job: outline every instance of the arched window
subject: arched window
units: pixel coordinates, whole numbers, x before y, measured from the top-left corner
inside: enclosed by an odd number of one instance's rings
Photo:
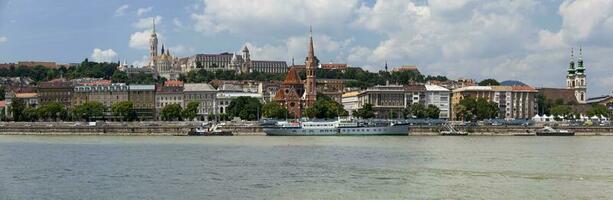
[[[584,101],[584,94],[582,91],[580,94],[580,100],[583,101]]]

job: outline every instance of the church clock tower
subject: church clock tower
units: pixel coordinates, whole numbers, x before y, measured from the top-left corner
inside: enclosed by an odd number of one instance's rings
[[[582,104],[586,103],[587,95],[586,90],[587,92],[587,84],[585,71],[585,67],[583,63],[583,58],[582,49],[580,46],[579,57],[577,64],[577,67],[575,73],[575,86],[574,88],[577,101]]]
[[[150,59],[150,64],[149,64],[151,68],[155,69],[155,62],[158,56],[158,40],[155,28],[155,16],[153,19],[153,28],[151,36],[149,41],[150,45],[150,55],[149,53]]]
[[[314,53],[313,41],[312,34],[312,29],[311,27],[308,48],[308,52],[305,63],[306,78],[304,98],[306,108],[311,106],[315,103],[317,94],[316,89],[316,69],[319,62]]]

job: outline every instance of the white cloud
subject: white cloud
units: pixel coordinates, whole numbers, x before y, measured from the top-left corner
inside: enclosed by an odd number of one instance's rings
[[[117,57],[118,54],[112,49],[102,50],[98,48],[93,49],[93,53],[91,55],[92,60],[96,62],[109,62],[114,61]]]
[[[151,11],[152,11],[152,7],[147,7],[145,8],[138,8],[137,11],[137,16],[139,16],[139,17]]]
[[[119,7],[115,10],[115,15],[117,16],[121,16],[125,15],[126,12],[129,7],[129,5],[127,4],[125,4]]]
[[[178,46],[173,46],[168,48],[173,56],[187,56],[187,55],[192,53],[195,52],[195,49],[192,47],[187,46],[183,45],[176,45]]]
[[[288,61],[294,58],[297,63],[302,63],[307,52],[308,36],[292,36],[280,42],[280,44],[276,45],[267,44],[259,45],[249,42],[245,44],[250,50],[253,59],[272,60],[284,60]],[[321,34],[316,34],[313,36],[314,40],[314,49],[316,54],[323,55],[339,55],[330,59],[332,60],[321,61],[323,62],[334,61],[334,62],[345,61],[342,51],[350,45],[354,39],[336,40],[327,35]]]
[[[8,38],[5,36],[0,36],[0,43],[4,43],[8,41]]]
[[[203,9],[196,13],[192,13],[191,18],[195,21],[194,28],[198,31],[208,33],[214,33],[224,31],[235,33],[241,33],[245,31],[252,32],[269,32],[272,30],[285,30],[289,27],[305,27],[311,24],[315,26],[328,26],[333,27],[350,19],[352,13],[358,5],[358,0],[337,0],[333,1],[323,0],[296,0],[292,1],[280,0],[264,0],[260,1],[244,0],[237,0],[230,3],[224,0],[203,0],[204,4]]]
[[[141,18],[131,26],[135,27],[133,28],[144,29],[151,29],[152,27],[154,17],[147,17],[145,18]],[[162,21],[163,17],[159,16],[155,16],[155,22],[156,26],[157,26],[162,23]]]
[[[145,66],[149,64],[149,60],[148,56],[142,56],[140,60],[137,60],[133,61],[131,65],[135,67],[141,67]]]
[[[144,31],[136,32],[132,33],[129,40],[129,47],[136,49],[141,49],[145,50],[149,48],[149,39],[151,38],[152,30],[142,30]],[[159,41],[160,41],[164,38],[163,37],[160,33],[156,33]]]

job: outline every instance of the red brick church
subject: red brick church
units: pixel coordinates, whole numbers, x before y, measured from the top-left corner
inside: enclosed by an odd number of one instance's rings
[[[308,51],[305,63],[306,80],[304,83],[300,78],[296,69],[294,68],[290,68],[287,75],[280,88],[277,92],[274,98],[281,105],[288,109],[289,113],[295,117],[302,117],[302,110],[312,106],[316,100],[316,80],[315,73],[319,60],[315,57],[311,30],[310,34],[308,47]]]

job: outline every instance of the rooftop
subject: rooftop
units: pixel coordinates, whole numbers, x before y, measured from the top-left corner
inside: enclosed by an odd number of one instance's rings
[[[207,91],[216,91],[210,84],[204,83],[187,83],[189,84],[184,84],[184,91],[186,92],[190,92]]]
[[[449,89],[445,88],[441,86],[435,85],[425,85],[426,89],[426,91],[438,91],[449,92]]]
[[[129,89],[135,91],[154,91],[155,89],[155,85],[129,85]]]

